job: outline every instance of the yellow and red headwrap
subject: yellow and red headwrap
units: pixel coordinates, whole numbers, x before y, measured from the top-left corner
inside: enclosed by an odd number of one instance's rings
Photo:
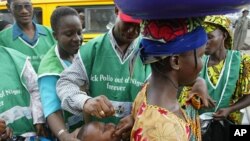
[[[230,27],[231,21],[225,16],[219,15],[215,15],[217,16],[208,16],[206,17],[203,25],[207,33],[209,33],[215,31],[218,27],[222,28],[226,31],[228,32],[228,36],[226,40],[225,41],[225,46],[227,49],[231,49],[232,47],[232,30],[231,32]]]

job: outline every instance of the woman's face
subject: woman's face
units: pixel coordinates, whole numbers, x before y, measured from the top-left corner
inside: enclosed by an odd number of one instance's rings
[[[113,136],[113,135],[115,131],[115,125],[110,123],[108,124],[107,124],[100,122],[95,122],[88,124],[87,128],[86,126],[84,133],[85,131],[84,141],[119,141],[121,140],[117,137]]]
[[[69,15],[61,18],[58,26],[54,34],[55,38],[58,42],[59,49],[61,49],[65,52],[70,55],[72,55],[76,54],[81,45],[83,40],[82,35],[82,26],[80,20],[78,16],[70,15]]]
[[[220,29],[217,28],[217,29],[212,32],[208,33],[208,40],[205,50],[205,54],[207,55],[211,55],[213,54],[222,47],[224,47],[224,44],[223,44],[225,40],[225,37],[223,33]]]
[[[180,67],[178,76],[179,80],[178,79],[179,85],[186,86],[192,85],[195,81],[198,76],[200,71],[201,71],[203,65],[202,62],[202,57],[204,53],[205,47],[205,45],[203,45],[203,46],[197,49],[196,50],[196,56],[193,50],[186,53],[180,55],[179,60]],[[195,60],[196,57],[197,62]]]

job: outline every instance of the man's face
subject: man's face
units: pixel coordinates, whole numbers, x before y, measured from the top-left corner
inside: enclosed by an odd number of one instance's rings
[[[116,32],[118,32],[119,40],[125,43],[130,43],[139,36],[140,30],[140,25],[136,23],[133,23],[125,22],[121,20],[117,23],[117,27],[115,28],[117,28]]]
[[[28,24],[32,22],[33,12],[33,8],[30,0],[13,0],[11,4],[10,3],[9,8],[16,21],[19,25],[23,25]]]
[[[106,124],[99,122],[95,122],[91,123],[86,127],[84,133],[85,131],[84,141],[118,141],[121,140],[117,137],[113,136],[113,135],[115,131],[115,125],[113,124]]]

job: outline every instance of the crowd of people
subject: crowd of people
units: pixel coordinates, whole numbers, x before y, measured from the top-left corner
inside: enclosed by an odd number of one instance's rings
[[[30,0],[7,0],[7,7],[15,19],[15,23],[11,25],[7,23],[1,23],[0,42],[1,79],[0,84],[0,141],[20,141],[36,139],[43,141],[57,140],[64,141],[158,141],[164,140],[183,141],[227,141],[229,136],[228,129],[231,124],[241,124],[243,114],[239,111],[250,105],[250,56],[239,51],[242,41],[238,38],[244,34],[239,28],[246,24],[245,17],[249,11],[243,11],[243,16],[239,19],[233,36],[230,26],[230,20],[224,16],[190,17],[174,19],[151,19],[143,20],[134,18],[123,13],[119,8],[115,7],[116,21],[114,25],[108,32],[93,39],[83,44],[82,34],[84,13],[80,13],[70,7],[57,7],[51,16],[51,29],[32,21],[34,9]]]

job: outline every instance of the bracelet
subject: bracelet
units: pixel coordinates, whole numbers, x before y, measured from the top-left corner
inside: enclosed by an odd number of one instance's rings
[[[64,129],[60,129],[57,134],[58,137],[62,135],[63,133],[67,131],[67,130]]]

